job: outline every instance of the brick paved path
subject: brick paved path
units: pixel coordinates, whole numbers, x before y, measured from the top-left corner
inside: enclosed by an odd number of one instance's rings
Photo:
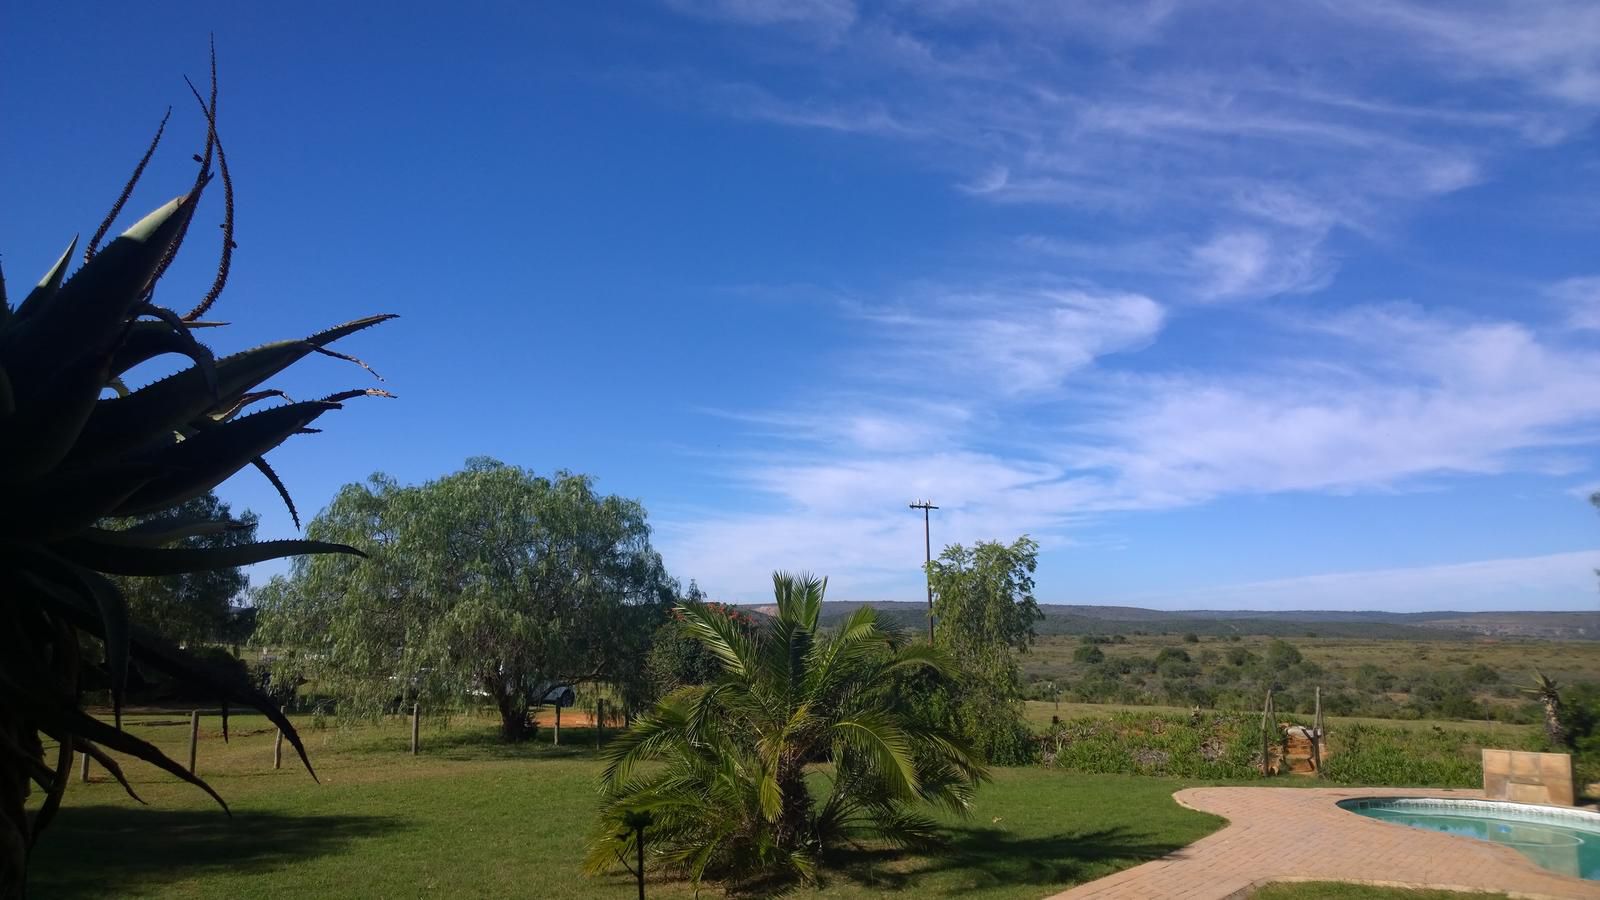
[[[1336,807],[1336,800],[1367,796],[1426,796],[1479,798],[1479,791],[1221,787],[1185,789],[1174,795],[1182,805],[1228,818],[1225,828],[1167,856],[1055,895],[1047,900],[1084,900],[1088,898],[1212,900],[1246,896],[1253,888],[1278,880],[1356,881],[1400,886],[1507,892],[1515,897],[1600,899],[1600,883],[1562,876],[1541,868],[1511,848],[1486,841],[1422,830],[1366,818]]]

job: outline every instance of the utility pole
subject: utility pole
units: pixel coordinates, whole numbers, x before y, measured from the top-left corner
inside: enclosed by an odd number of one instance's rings
[[[925,526],[925,577],[927,581],[928,619],[928,635],[930,646],[934,641],[934,624],[933,597],[931,585],[931,545],[929,516],[931,510],[939,508],[926,499],[909,505],[910,509],[920,509],[924,512]]]

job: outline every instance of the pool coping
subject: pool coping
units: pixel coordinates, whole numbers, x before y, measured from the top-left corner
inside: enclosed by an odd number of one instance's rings
[[[1186,808],[1223,817],[1228,822],[1218,831],[1163,857],[1053,895],[1049,900],[1128,900],[1132,898],[1182,898],[1186,900],[1233,900],[1273,882],[1333,881],[1408,888],[1498,892],[1513,897],[1547,900],[1600,900],[1600,883],[1563,875],[1542,868],[1513,848],[1477,839],[1428,831],[1360,815],[1338,806],[1340,800],[1400,798],[1485,800],[1481,791],[1402,788],[1359,788],[1212,787],[1183,789],[1173,798]],[[1408,839],[1399,841],[1389,828],[1405,829]]]

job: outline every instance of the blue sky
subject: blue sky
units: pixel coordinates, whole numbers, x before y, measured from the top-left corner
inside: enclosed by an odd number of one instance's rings
[[[375,469],[420,481],[484,453],[539,470],[576,469],[647,505],[670,570],[728,600],[761,600],[774,567],[829,573],[833,598],[914,599],[920,595],[921,520],[905,504],[932,497],[936,544],[1031,534],[1042,542],[1038,594],[1043,601],[1244,608],[1597,609],[1600,521],[1583,497],[1600,484],[1600,8],[1590,2],[1145,2],[668,0],[662,3],[397,5],[381,16],[337,4],[22,4],[0,26],[0,104],[11,134],[0,149],[0,253],[14,287],[39,276],[75,232],[91,233],[169,103],[176,107],[165,144],[134,202],[142,211],[183,190],[204,131],[180,76],[204,74],[207,33],[215,31],[221,64],[223,135],[238,186],[238,256],[217,316],[235,324],[214,344],[225,351],[382,310],[404,317],[344,347],[370,361],[400,399],[356,403],[271,457],[306,511]],[[181,308],[209,282],[216,232],[202,227],[157,298]],[[294,531],[270,487],[249,471],[223,486],[227,500],[262,513],[265,536]],[[280,385],[307,395],[368,383],[359,368],[319,358]]]

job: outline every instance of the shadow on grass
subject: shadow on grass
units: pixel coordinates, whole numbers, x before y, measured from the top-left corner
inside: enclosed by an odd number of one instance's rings
[[[1036,837],[1018,837],[1002,829],[959,826],[945,829],[946,844],[923,853],[867,848],[843,851],[833,859],[833,875],[864,886],[889,890],[903,889],[915,883],[918,894],[958,895],[977,889],[1011,886],[1034,886],[1061,889],[1176,852],[1185,844],[1120,827]],[[941,873],[956,873],[953,880],[937,879]]]
[[[519,742],[507,742],[501,738],[498,728],[470,723],[423,730],[420,735],[420,753],[424,757],[457,761],[481,761],[555,759],[597,759],[596,736],[592,728],[562,728],[561,745],[555,745],[549,732],[543,729],[533,738]],[[378,738],[367,739],[344,746],[343,752],[371,754],[409,754],[409,735],[386,734]],[[608,743],[623,731],[619,728],[606,728],[603,742]]]
[[[403,828],[400,820],[387,817],[338,815],[299,816],[264,812],[235,812],[231,819],[215,809],[176,811],[99,805],[64,808],[37,845],[28,871],[30,896],[61,898],[100,898],[116,895],[160,893],[160,886],[180,879],[224,871],[242,873],[263,871],[322,855],[339,852],[354,840]]]

